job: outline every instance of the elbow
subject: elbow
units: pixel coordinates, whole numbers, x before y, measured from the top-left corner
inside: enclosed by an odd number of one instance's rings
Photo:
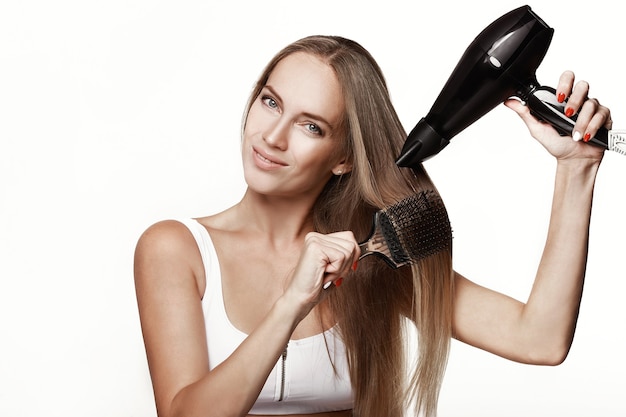
[[[535,359],[532,363],[536,365],[547,366],[559,366],[564,362],[567,357],[567,352],[565,353],[555,353],[550,355],[546,355],[540,358]]]
[[[563,342],[557,343],[544,344],[540,346],[535,345],[535,347],[529,351],[526,362],[530,364],[545,366],[557,366],[562,364],[566,359],[569,353],[571,345],[571,342]]]

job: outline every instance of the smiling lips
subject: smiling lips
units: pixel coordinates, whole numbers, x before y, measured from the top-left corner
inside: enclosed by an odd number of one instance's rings
[[[278,168],[288,165],[279,160],[275,159],[264,153],[263,153],[255,148],[253,148],[253,152],[257,165],[264,169],[271,168]]]

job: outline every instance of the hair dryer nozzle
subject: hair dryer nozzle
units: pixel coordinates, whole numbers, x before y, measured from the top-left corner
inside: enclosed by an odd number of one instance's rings
[[[449,140],[440,135],[427,123],[425,118],[422,118],[409,134],[402,150],[401,155],[396,162],[397,166],[402,167],[411,167],[417,165],[438,153],[449,144]]]

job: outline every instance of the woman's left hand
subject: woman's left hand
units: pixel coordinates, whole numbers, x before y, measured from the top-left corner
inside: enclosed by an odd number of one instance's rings
[[[556,89],[557,97],[560,102],[567,100],[566,115],[570,116],[579,112],[573,131],[570,136],[562,136],[549,124],[538,120],[530,114],[530,109],[515,99],[506,100],[505,105],[517,112],[527,126],[532,136],[537,140],[557,159],[575,159],[580,158],[601,161],[605,149],[599,146],[595,146],[584,143],[594,136],[600,127],[612,128],[612,121],[610,111],[607,107],[601,105],[597,99],[588,97],[589,83],[582,80],[575,82],[575,77],[573,71],[564,71],[560,78]]]

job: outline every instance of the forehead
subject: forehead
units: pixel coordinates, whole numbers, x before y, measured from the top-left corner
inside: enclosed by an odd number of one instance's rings
[[[267,85],[276,91],[283,102],[284,110],[289,111],[309,112],[323,116],[329,123],[337,123],[343,115],[344,105],[339,82],[332,67],[314,55],[302,52],[298,52],[283,58],[276,66],[268,78]]]

